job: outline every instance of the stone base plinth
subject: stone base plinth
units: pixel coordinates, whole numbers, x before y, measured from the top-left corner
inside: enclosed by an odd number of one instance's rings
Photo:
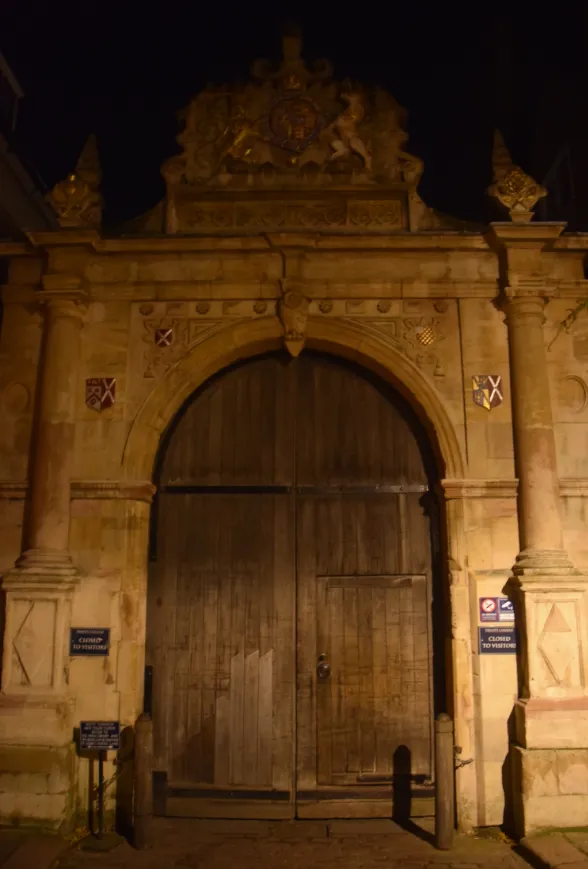
[[[534,698],[516,701],[515,710],[515,743],[510,746],[511,758],[513,806],[513,815],[517,836],[522,837],[542,829],[584,826],[588,825],[588,698],[580,697],[562,698]]]
[[[0,697],[0,824],[32,824],[58,830],[66,829],[73,817],[76,767],[76,753],[73,736],[72,700],[63,696],[38,697],[6,695]]]
[[[517,701],[514,711],[515,721],[515,742],[523,748],[531,749],[572,749],[588,747],[588,697],[571,697],[569,698],[535,698]]]
[[[74,814],[75,772],[75,748],[73,744],[62,746],[4,744],[0,743],[0,824],[41,826],[63,832],[70,828]]]
[[[73,739],[73,699],[62,695],[42,695],[6,694],[0,697],[0,745],[6,744],[59,747],[69,744]]]
[[[546,829],[588,826],[588,745],[584,748],[525,749],[517,745],[510,746],[513,794],[513,814],[516,835],[521,838],[538,831]]]

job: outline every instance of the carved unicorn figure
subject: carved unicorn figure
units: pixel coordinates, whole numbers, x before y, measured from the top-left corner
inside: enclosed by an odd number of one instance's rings
[[[330,162],[352,153],[356,153],[363,159],[366,169],[371,172],[372,164],[371,155],[367,146],[357,132],[357,126],[363,118],[365,113],[364,104],[362,95],[351,90],[347,90],[340,95],[347,102],[347,106],[341,114],[328,129],[334,136],[329,143],[333,151],[330,157]]]

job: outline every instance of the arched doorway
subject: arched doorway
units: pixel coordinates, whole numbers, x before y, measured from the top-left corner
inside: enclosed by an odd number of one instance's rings
[[[191,397],[162,440],[157,475],[159,492],[153,512],[152,557],[148,594],[147,663],[154,667],[154,715],[156,801],[160,812],[180,815],[262,817],[390,816],[393,791],[400,779],[412,782],[413,796],[425,795],[432,775],[434,684],[443,692],[441,658],[433,664],[435,594],[437,521],[430,489],[435,477],[433,457],[416,417],[396,392],[355,366],[322,354],[308,353],[294,361],[279,353],[258,357],[223,371]]]

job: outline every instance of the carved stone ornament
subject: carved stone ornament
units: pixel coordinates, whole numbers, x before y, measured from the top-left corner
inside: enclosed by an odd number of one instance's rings
[[[547,190],[536,182],[533,178],[525,173],[520,167],[513,164],[510,154],[499,131],[495,131],[493,155],[494,182],[488,189],[488,193],[499,201],[502,206],[508,209],[512,221],[518,223],[527,222],[532,219],[534,208],[539,199],[547,195]]]
[[[390,182],[403,182],[415,188],[423,171],[422,161],[402,150],[407,137],[403,127],[405,120],[404,112],[390,95],[381,90],[367,90],[349,81],[338,83],[332,79],[332,66],[324,60],[309,69],[301,56],[302,41],[298,30],[288,30],[283,37],[283,60],[276,68],[266,61],[256,61],[252,68],[252,81],[244,85],[210,86],[194,98],[181,117],[185,125],[177,140],[183,151],[163,164],[162,172],[169,188],[187,186],[227,188],[318,186],[354,183],[373,185]]]
[[[278,306],[278,313],[283,326],[284,334],[284,343],[290,354],[295,358],[299,355],[305,345],[309,302],[301,293],[295,290],[286,290]]]
[[[109,408],[114,404],[115,398],[116,380],[112,377],[103,377],[101,378],[90,378],[86,380],[86,394],[85,401],[87,406],[91,409],[99,412]]]
[[[100,227],[102,212],[102,197],[100,193],[101,172],[95,136],[91,135],[88,139],[80,156],[75,171],[62,181],[58,182],[46,198],[55,212],[60,226],[67,228],[81,228]]]
[[[221,327],[221,321],[205,319],[199,313],[196,317],[189,314],[187,310],[180,308],[179,316],[169,315],[149,317],[142,322],[142,367],[144,379],[155,379],[161,376],[189,352],[192,347],[205,337]]]

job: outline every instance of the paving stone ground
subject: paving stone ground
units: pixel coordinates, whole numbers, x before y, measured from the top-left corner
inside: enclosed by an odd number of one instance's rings
[[[432,866],[450,869],[528,869],[529,864],[514,851],[508,841],[457,835],[454,849],[445,853],[433,848],[430,826],[426,822],[410,833],[389,821],[271,822],[236,821],[204,821],[157,819],[154,823],[154,845],[149,851],[137,852],[125,843],[109,854],[95,854],[75,849],[61,857],[57,865],[61,869],[186,869],[312,869],[401,869],[427,869]]]

